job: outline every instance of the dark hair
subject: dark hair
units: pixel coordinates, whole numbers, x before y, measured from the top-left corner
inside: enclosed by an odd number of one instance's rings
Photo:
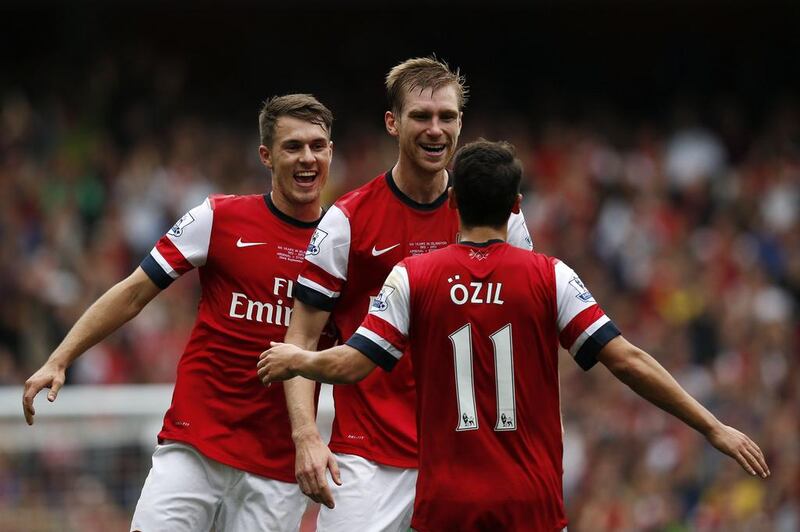
[[[465,78],[460,73],[459,69],[452,70],[446,62],[435,57],[431,57],[415,58],[409,59],[393,67],[387,75],[385,81],[389,106],[391,111],[397,115],[401,112],[406,94],[415,89],[423,90],[428,89],[436,90],[452,84],[456,90],[459,110],[462,110],[468,98],[469,90],[465,83]]]
[[[519,190],[522,172],[521,164],[515,157],[514,147],[508,142],[493,142],[481,139],[461,147],[455,155],[453,171],[453,186],[462,225],[469,228],[481,226],[500,227],[507,223]]]
[[[312,95],[308,94],[291,94],[282,96],[274,96],[265,101],[259,115],[259,127],[262,146],[272,147],[277,120],[282,116],[289,116],[321,126],[330,137],[333,119],[333,113]]]

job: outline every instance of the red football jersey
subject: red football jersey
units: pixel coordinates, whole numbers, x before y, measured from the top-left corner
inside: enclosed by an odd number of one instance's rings
[[[396,185],[389,171],[339,199],[324,216],[309,244],[296,292],[297,299],[318,308],[332,311],[332,319],[341,339],[349,339],[361,322],[391,269],[402,258],[426,253],[456,242],[459,224],[456,210],[448,208],[446,192],[431,204],[419,204],[402,193]],[[391,375],[376,372],[357,384],[334,387],[335,413],[330,448],[335,452],[355,454],[389,466],[417,468],[416,424],[414,414],[415,394],[410,362],[403,360]],[[509,222],[509,242],[528,250],[532,249],[532,244],[522,215],[512,215]]]
[[[461,243],[424,256],[408,258],[393,269],[364,322],[348,343],[388,370],[411,358],[418,397],[419,471],[412,527],[419,531],[476,530],[561,530],[566,524],[562,491],[562,438],[559,403],[558,344],[567,348],[581,367],[588,370],[596,361],[596,353],[619,332],[569,266],[549,257],[520,250],[499,241],[481,245]]]
[[[294,449],[282,385],[263,386],[257,376],[257,359],[270,341],[284,338],[291,314],[295,283],[308,242],[317,224],[298,221],[282,213],[274,206],[269,195],[212,197],[183,216],[158,243],[142,263],[143,269],[159,287],[164,288],[177,277],[195,267],[199,269],[202,293],[195,325],[179,363],[171,407],[166,413],[159,439],[177,440],[190,444],[207,457],[245,471],[286,482],[295,482]]]

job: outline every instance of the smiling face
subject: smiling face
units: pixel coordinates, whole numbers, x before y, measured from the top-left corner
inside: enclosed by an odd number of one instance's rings
[[[452,85],[447,85],[437,89],[414,89],[404,95],[403,104],[398,118],[392,110],[387,112],[385,118],[387,130],[390,134],[398,138],[401,164],[410,166],[427,173],[436,173],[442,171],[447,165],[455,152],[461,128],[461,115],[456,87]]]
[[[283,207],[291,211],[308,206],[318,208],[320,193],[327,180],[332,156],[332,143],[326,130],[320,125],[289,116],[280,116],[275,124],[272,146],[259,146],[259,152],[263,163],[272,170],[272,178],[273,200],[279,208]]]

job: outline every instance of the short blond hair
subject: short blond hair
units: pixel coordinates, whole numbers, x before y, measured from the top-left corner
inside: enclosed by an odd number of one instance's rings
[[[463,109],[467,102],[469,90],[465,82],[465,77],[461,75],[459,69],[452,70],[446,62],[433,56],[425,57],[411,58],[393,67],[387,75],[385,81],[389,106],[393,113],[398,114],[402,111],[405,95],[415,89],[423,90],[428,89],[436,90],[452,84],[456,90],[459,111]]]

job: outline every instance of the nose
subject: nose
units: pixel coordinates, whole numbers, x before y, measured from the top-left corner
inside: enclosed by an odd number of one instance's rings
[[[433,117],[428,128],[427,134],[432,137],[437,137],[443,134],[443,133],[439,119],[437,117]]]
[[[304,146],[300,155],[300,162],[305,163],[311,164],[314,162],[314,158],[313,153],[309,145]]]

